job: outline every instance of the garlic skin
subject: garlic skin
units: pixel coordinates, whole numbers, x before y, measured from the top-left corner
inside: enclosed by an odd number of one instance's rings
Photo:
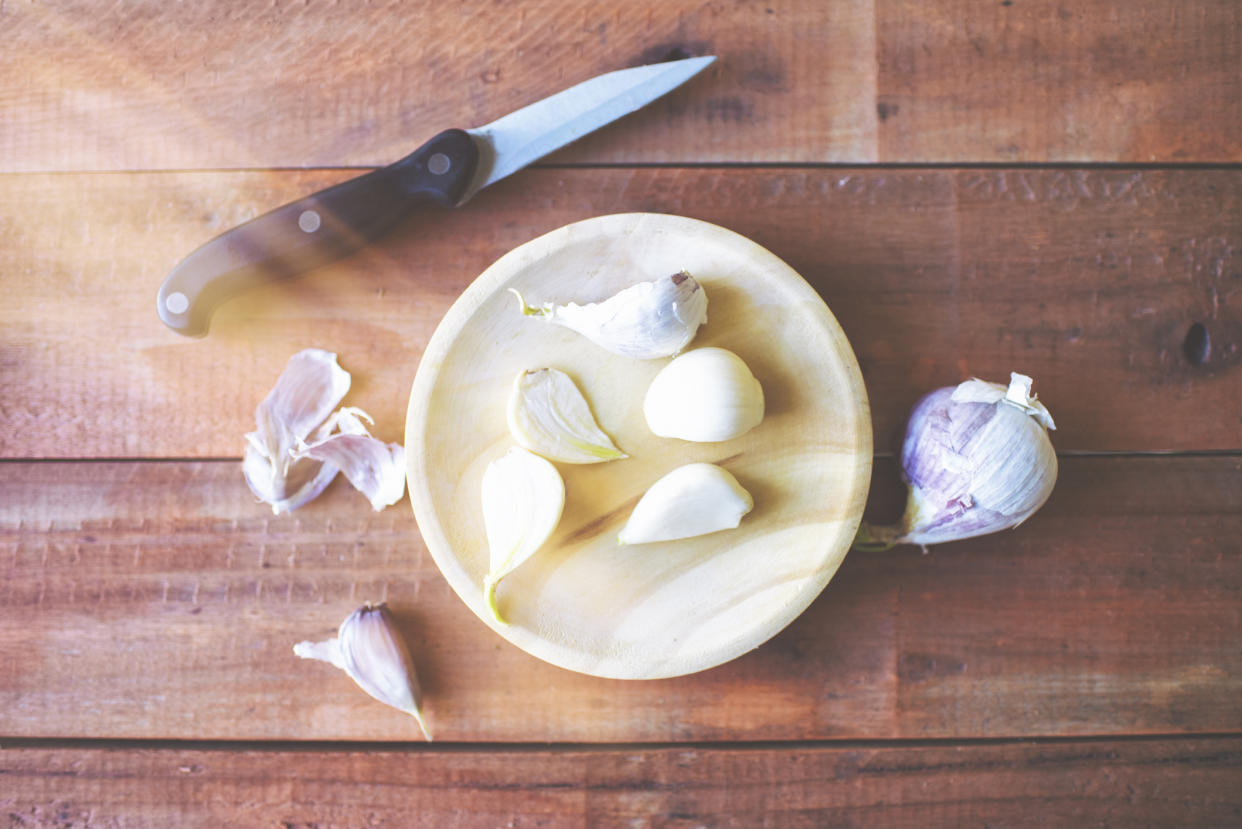
[[[494,618],[501,624],[508,624],[500,613],[496,598],[497,584],[544,545],[559,523],[565,500],[565,488],[560,474],[550,462],[523,448],[513,446],[505,455],[489,464],[482,477],[482,507],[485,532],[489,549],[489,571],[483,581],[485,600]]]
[[[546,303],[539,308],[529,307],[515,289],[523,313],[569,328],[609,351],[621,356],[644,360],[672,356],[684,349],[707,318],[707,297],[700,284],[686,270],[664,278],[627,287],[605,301],[582,306],[572,303],[561,305]]]
[[[546,368],[518,373],[509,400],[507,415],[509,431],[520,446],[551,460],[576,464],[590,464],[628,457],[596,423],[586,399],[568,374],[557,369]]]
[[[719,442],[739,437],[760,423],[764,415],[764,396],[761,386],[744,362],[734,353],[718,347],[703,347],[680,355],[663,368],[652,381],[645,396],[643,410],[649,428],[655,435],[699,442]]]
[[[317,460],[342,472],[353,486],[367,498],[376,512],[395,503],[404,496],[406,480],[405,454],[402,444],[384,442],[372,437],[363,422],[374,423],[368,414],[356,407],[344,407],[335,413],[317,430],[314,440],[310,443],[301,443],[300,448],[293,453],[293,457]]]
[[[325,420],[349,390],[351,382],[350,374],[339,366],[336,354],[320,349],[311,348],[298,352],[291,357],[275,385],[255,410],[256,430],[245,435],[246,446],[243,458],[243,474],[251,491],[277,514],[294,510],[320,494],[337,474],[337,467],[315,460],[294,458],[293,452],[315,427]]]
[[[410,714],[415,718],[428,741],[432,738],[421,710],[421,690],[408,648],[396,625],[395,620],[385,604],[373,605],[368,603],[356,610],[342,622],[336,638],[318,642],[298,642],[293,649],[298,657],[328,662],[343,670],[367,693],[379,701]]]
[[[620,544],[635,544],[683,539],[737,527],[742,519],[753,507],[753,498],[727,470],[710,463],[693,463],[676,468],[655,482],[640,499],[618,537]]]
[[[352,406],[332,412],[350,388],[351,375],[338,365],[336,354],[319,349],[305,349],[292,356],[273,389],[255,410],[257,430],[245,435],[247,443],[243,458],[243,474],[251,491],[277,514],[299,508],[320,494],[339,472],[344,472],[350,483],[367,497],[376,512],[402,499],[405,489],[404,447],[397,443],[387,444],[372,437],[363,422],[374,422],[364,411]]]
[[[1047,432],[1056,428],[1048,409],[1031,394],[1032,379],[1013,372],[1008,387],[975,379],[929,393],[916,404],[908,422],[901,455],[904,475],[910,489],[905,512],[898,528],[869,528],[869,536],[877,542],[927,545],[969,538],[1016,527],[1037,511],[1048,499],[1055,484],[1058,468],[1056,455]]]

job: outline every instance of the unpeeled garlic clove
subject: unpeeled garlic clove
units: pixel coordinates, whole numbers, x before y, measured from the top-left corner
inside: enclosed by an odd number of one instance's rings
[[[369,603],[354,611],[340,626],[337,637],[319,642],[304,641],[294,645],[294,653],[300,657],[328,662],[343,670],[367,693],[379,701],[412,715],[428,740],[432,739],[421,710],[421,690],[408,648],[396,625],[395,620],[385,604],[373,605]]]
[[[511,434],[522,447],[551,460],[577,464],[590,464],[628,457],[597,424],[585,398],[569,375],[557,369],[545,368],[532,371],[522,371],[515,379],[508,406],[508,423]]]
[[[573,330],[614,354],[637,359],[654,359],[678,354],[692,340],[699,326],[706,322],[707,298],[702,286],[685,270],[664,278],[631,286],[603,301],[581,306],[574,303],[559,305],[547,303],[537,309],[529,306],[515,289],[523,314],[539,317]]]
[[[500,624],[507,624],[497,606],[496,591],[499,582],[543,546],[559,523],[565,500],[565,487],[559,472],[550,462],[521,447],[513,447],[503,456],[491,462],[484,471],[482,482],[482,508],[485,532],[489,549],[489,570],[483,582],[486,603],[494,617]]]
[[[642,407],[649,427],[655,435],[699,442],[715,442],[728,440],[741,436],[758,424],[764,416],[764,398],[761,386],[744,362],[734,353],[719,347],[705,347],[690,351],[675,358],[656,375],[649,387]]]
[[[640,499],[618,537],[622,545],[682,539],[738,527],[742,518],[753,509],[753,498],[727,470],[710,463],[692,463],[675,469],[654,483]]]

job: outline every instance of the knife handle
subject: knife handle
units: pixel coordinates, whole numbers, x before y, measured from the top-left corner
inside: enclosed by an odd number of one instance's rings
[[[191,253],[166,277],[157,297],[157,310],[163,322],[179,334],[204,337],[215,309],[235,294],[258,285],[288,277],[334,261],[380,238],[411,212],[420,208],[450,208],[457,204],[471,182],[478,164],[478,150],[470,134],[454,128],[440,133],[410,155],[394,163],[270,211],[211,240]]]

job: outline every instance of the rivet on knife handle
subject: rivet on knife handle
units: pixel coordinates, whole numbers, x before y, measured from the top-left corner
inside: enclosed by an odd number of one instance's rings
[[[473,179],[478,163],[478,149],[470,134],[456,129],[442,132],[408,156],[388,166],[347,181],[271,211],[216,237],[190,254],[167,276],[157,296],[157,310],[165,325],[186,336],[205,336],[215,308],[238,292],[330,263],[381,237],[412,212],[420,208],[450,208],[458,203]]]

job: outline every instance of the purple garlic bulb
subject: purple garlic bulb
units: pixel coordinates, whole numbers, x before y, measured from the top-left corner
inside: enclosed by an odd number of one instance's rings
[[[1013,372],[1009,386],[972,379],[954,387],[941,388],[926,395],[915,405],[908,422],[901,454],[903,473],[910,488],[906,508],[899,527],[869,529],[871,539],[889,544],[906,543],[928,545],[973,537],[1015,527],[1036,512],[1049,498],[1057,476],[1057,460],[1047,430],[1056,428],[1048,409],[1031,394],[1032,378]]]

